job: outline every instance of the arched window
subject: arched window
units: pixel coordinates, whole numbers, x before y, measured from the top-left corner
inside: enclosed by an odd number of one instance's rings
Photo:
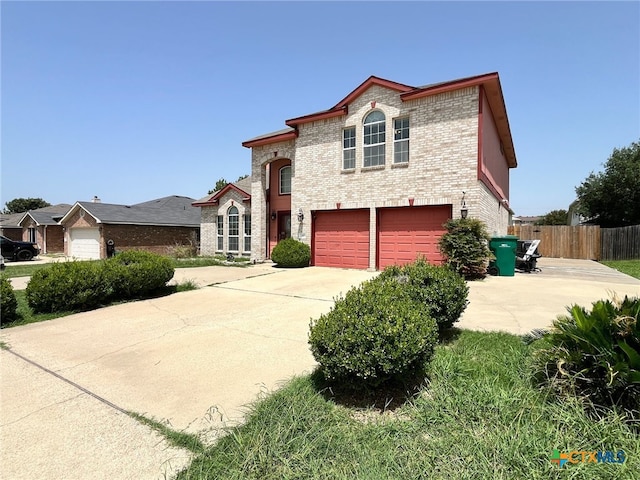
[[[279,174],[279,194],[282,195],[291,194],[291,166],[285,166],[280,169]]]
[[[228,209],[228,250],[236,252],[239,250],[239,212],[237,207],[233,206]]]
[[[363,166],[366,167],[384,165],[385,161],[386,122],[385,121],[385,115],[380,111],[373,111],[366,116],[364,122],[364,133],[363,137],[364,145],[364,153]]]

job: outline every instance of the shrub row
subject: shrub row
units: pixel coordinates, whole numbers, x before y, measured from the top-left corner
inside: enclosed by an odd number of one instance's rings
[[[591,406],[619,407],[630,412],[636,420],[640,419],[640,298],[626,298],[620,301],[601,300],[593,303],[590,311],[577,305],[568,308],[569,315],[560,316],[554,321],[552,330],[546,333],[533,354],[534,377],[539,385],[546,386],[559,397],[576,396],[585,400]]]
[[[54,263],[34,273],[26,289],[26,297],[29,305],[35,313],[45,313],[75,310],[89,310],[116,300],[127,300],[146,296],[162,288],[173,277],[174,269],[170,259],[153,253],[141,251],[126,251],[106,260],[94,262],[66,262]]]
[[[348,291],[344,297],[338,298],[330,311],[311,322],[309,340],[312,352],[326,380],[347,384],[356,389],[376,387],[390,380],[397,380],[421,372],[431,358],[438,338],[438,328],[452,325],[459,317],[466,304],[467,288],[463,278],[446,267],[429,265],[423,259],[403,267],[388,267],[378,277]]]
[[[0,278],[0,324],[7,324],[13,322],[17,319],[17,300],[12,286],[8,279],[3,274]]]

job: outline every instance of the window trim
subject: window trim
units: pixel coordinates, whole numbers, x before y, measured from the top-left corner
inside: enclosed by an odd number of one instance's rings
[[[393,130],[394,134],[393,147],[393,165],[399,165],[408,164],[410,160],[410,120],[409,116],[402,116],[404,117],[393,118]],[[405,153],[403,152],[397,152],[397,145],[406,142],[407,147],[406,154],[407,159],[404,161],[396,161],[396,157],[397,153]],[[400,130],[404,130],[404,128],[397,128],[396,123],[397,121],[407,121],[407,125],[406,129],[407,133],[407,137],[405,138],[396,139],[397,131]]]
[[[364,117],[362,126],[363,136],[363,168],[378,167],[382,167],[386,165],[386,157],[387,151],[386,147],[387,139],[386,123],[387,119],[385,114],[380,110],[373,110]],[[367,143],[368,139],[374,136],[378,139],[381,134],[384,141],[375,143]],[[374,115],[375,113],[379,113],[383,118],[382,120],[368,121],[368,118]],[[367,127],[371,128],[375,125],[378,130],[374,133],[371,132],[367,133]],[[373,149],[376,148],[377,152],[375,155],[367,154],[367,149]],[[378,159],[378,163],[372,163],[367,164],[367,160],[372,161],[370,160],[374,157]],[[379,164],[379,158],[382,158],[382,162]],[[382,154],[380,154],[380,148],[382,148]],[[382,131],[380,131],[380,127],[382,127]]]
[[[216,251],[220,252],[224,251],[224,215],[219,215],[218,213],[216,220]]]
[[[243,252],[251,252],[251,214],[246,214],[246,212],[243,216],[243,226],[244,224],[243,231]],[[247,241],[248,243],[248,249],[247,246]]]
[[[355,170],[356,166],[356,127],[354,126],[343,128],[342,135],[342,152],[343,150],[342,159],[342,170],[348,171]],[[349,167],[345,165],[347,152],[353,155],[353,166]],[[353,132],[352,137],[346,137],[347,132]],[[348,139],[352,146],[346,147],[345,144]]]
[[[291,165],[285,165],[280,168],[278,174],[278,194],[283,196],[286,195],[291,195],[291,177],[292,179],[291,170]],[[282,174],[285,169],[289,169],[289,192],[283,193],[282,188]]]
[[[228,226],[227,231],[227,246],[229,252],[239,252],[240,243],[239,242],[240,237],[239,220],[239,211],[236,206],[232,205],[227,211]],[[232,218],[235,218],[235,229],[236,233],[232,235]],[[232,248],[231,243],[232,238],[237,242],[236,248]],[[232,213],[232,210],[235,210],[235,213]]]

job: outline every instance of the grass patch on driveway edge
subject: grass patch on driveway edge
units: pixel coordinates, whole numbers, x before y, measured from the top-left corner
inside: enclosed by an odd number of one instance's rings
[[[357,408],[341,404],[327,389],[323,390],[316,374],[296,378],[249,409],[246,424],[236,428],[193,461],[190,467],[178,475],[177,479],[238,479],[243,478],[278,479],[287,478],[334,479],[373,478],[377,480],[404,478],[509,479],[517,478],[538,479],[559,478],[588,479],[633,478],[640,469],[640,435],[615,412],[604,413],[600,418],[589,418],[578,401],[557,402],[532,385],[528,359],[533,345],[526,345],[520,337],[507,334],[463,331],[448,344],[438,346],[430,368],[428,384],[412,400],[393,410]],[[576,463],[561,468],[551,463],[553,451],[625,451],[627,461],[622,464]]]

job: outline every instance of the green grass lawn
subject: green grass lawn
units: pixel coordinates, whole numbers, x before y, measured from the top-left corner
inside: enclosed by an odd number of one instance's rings
[[[640,279],[640,259],[636,260],[628,260],[606,261],[601,261],[601,263],[628,275]]]
[[[530,348],[518,337],[507,334],[462,331],[457,339],[438,347],[429,371],[429,382],[407,403],[388,398],[389,405],[404,403],[394,409],[354,407],[354,402],[336,397],[317,374],[297,378],[253,406],[244,425],[230,430],[216,445],[203,452],[194,450],[197,456],[189,468],[179,474],[178,479],[376,479],[561,479],[635,479],[640,471],[640,435],[614,413],[607,413],[598,418],[589,418],[577,401],[557,401],[531,385],[529,365]],[[561,452],[624,450],[627,462],[620,464],[570,463],[561,468],[550,461],[555,449]]]
[[[35,271],[45,268],[48,264],[47,263],[29,264],[17,264],[13,265],[8,262],[6,267],[4,271],[3,270],[3,275],[9,278],[32,276]]]

